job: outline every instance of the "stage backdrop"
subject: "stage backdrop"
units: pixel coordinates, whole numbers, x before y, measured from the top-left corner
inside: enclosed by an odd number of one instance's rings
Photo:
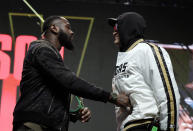
[[[65,64],[69,66],[75,73],[82,78],[87,80],[108,91],[111,91],[111,82],[115,67],[117,52],[117,48],[113,43],[112,28],[107,25],[107,17],[115,17],[126,11],[135,11],[143,15],[147,22],[146,39],[155,40],[165,44],[172,44],[177,42],[178,44],[189,44],[193,43],[193,24],[192,26],[193,20],[189,18],[192,17],[192,10],[188,9],[183,9],[160,7],[151,7],[135,6],[135,7],[116,4],[95,4],[83,3],[35,0],[36,1],[30,0],[31,5],[45,18],[51,15],[59,15],[64,16],[69,19],[75,34],[73,42],[75,46],[75,50],[73,52],[62,49],[60,54],[64,57]],[[31,41],[38,39],[41,33],[41,27],[42,23],[22,1],[11,0],[0,6],[0,86],[0,131],[11,131],[12,127],[12,118],[13,109],[19,96],[19,83],[21,79],[22,66],[24,57]],[[88,106],[92,112],[92,118],[89,123],[83,124],[79,122],[70,124],[70,131],[116,131],[116,124],[114,110],[114,106],[108,103],[102,103],[84,99],[85,106]],[[185,98],[191,98],[188,100],[192,100],[192,90],[185,87],[186,84],[192,82],[191,74],[189,73],[193,65],[189,65],[191,62],[190,53],[185,49],[183,50],[167,49],[172,59],[174,66],[174,70],[179,87],[186,96],[182,97],[183,107],[187,112],[189,116],[192,116],[192,110],[185,100]]]

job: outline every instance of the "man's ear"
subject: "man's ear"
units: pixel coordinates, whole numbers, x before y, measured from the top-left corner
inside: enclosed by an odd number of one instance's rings
[[[55,34],[58,34],[59,30],[59,28],[57,26],[53,25],[51,26],[50,27],[50,31]]]

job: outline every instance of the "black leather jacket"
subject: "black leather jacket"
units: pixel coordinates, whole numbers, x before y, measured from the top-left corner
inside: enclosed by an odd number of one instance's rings
[[[14,117],[13,124],[21,123],[26,122],[33,122],[47,126],[56,130],[63,131],[68,131],[68,125],[70,118],[69,108],[70,102],[70,95],[71,93],[78,96],[98,101],[107,102],[109,97],[109,93],[79,78],[66,67],[60,55],[58,50],[48,41],[44,40],[38,40],[31,43],[24,61],[22,76],[22,79],[20,83],[20,87],[21,95],[16,105],[13,113]]]

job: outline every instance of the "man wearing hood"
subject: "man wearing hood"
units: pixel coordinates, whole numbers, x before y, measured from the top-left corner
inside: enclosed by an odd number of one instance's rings
[[[131,106],[126,109],[119,107],[115,107],[116,117],[118,126],[116,131],[151,131],[153,130],[176,131],[178,127],[178,113],[180,97],[177,85],[176,83],[170,58],[166,50],[152,43],[149,43],[144,40],[144,33],[146,26],[144,18],[139,14],[135,12],[127,12],[122,14],[116,18],[109,18],[108,21],[110,25],[114,28],[113,37],[114,35],[114,43],[118,45],[119,49],[116,66],[115,74],[113,78],[112,85],[113,92],[118,94],[123,93],[127,94],[130,98]]]

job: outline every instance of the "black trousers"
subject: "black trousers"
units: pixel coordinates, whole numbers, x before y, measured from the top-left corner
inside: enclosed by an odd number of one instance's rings
[[[151,131],[152,128],[150,128],[150,124],[142,124],[144,125],[140,125],[133,127],[130,128],[125,130],[126,131]]]
[[[22,123],[13,125],[13,131],[57,131],[55,130],[51,129],[41,125],[35,123],[29,122],[24,122],[26,123]]]
[[[139,120],[131,122],[126,123],[124,127],[124,131],[152,131],[153,125],[153,119],[142,119],[144,120]],[[159,131],[158,127],[156,126],[154,126],[158,129],[156,130]]]
[[[33,131],[33,130],[23,125],[22,125],[18,127],[13,127],[13,131]]]

